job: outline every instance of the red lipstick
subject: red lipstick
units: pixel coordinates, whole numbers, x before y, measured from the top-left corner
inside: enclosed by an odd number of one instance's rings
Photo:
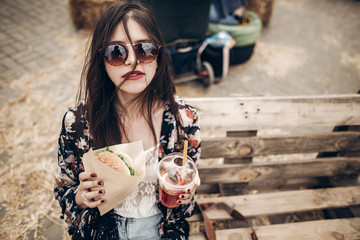
[[[145,75],[143,72],[136,70],[134,71],[132,71],[128,72],[121,77],[125,79],[128,80],[137,80],[141,78]]]

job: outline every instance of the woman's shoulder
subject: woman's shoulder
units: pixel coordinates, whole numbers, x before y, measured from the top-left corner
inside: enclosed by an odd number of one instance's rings
[[[198,122],[199,118],[198,114],[195,107],[191,106],[190,104],[186,103],[186,101],[178,97],[176,97],[175,100],[177,102],[178,106],[178,110],[182,121],[184,125],[184,126],[191,125]]]
[[[179,98],[178,96],[175,96],[175,102],[176,102],[178,106],[178,110],[181,111],[190,111],[194,114],[197,115],[197,113],[196,108],[187,103],[184,99]]]
[[[68,109],[65,113],[63,119],[63,123],[66,130],[66,131],[71,132],[75,130],[74,128],[79,128],[79,127],[84,125],[87,122],[86,117],[86,111],[85,107],[83,103],[80,103],[79,105],[72,107],[68,108]]]

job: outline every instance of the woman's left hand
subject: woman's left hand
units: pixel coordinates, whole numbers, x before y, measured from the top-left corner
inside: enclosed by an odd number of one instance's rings
[[[178,202],[180,204],[187,204],[191,202],[197,188],[198,187],[200,186],[200,180],[199,176],[197,176],[197,180],[195,184],[192,189],[187,189],[186,192],[179,195]]]

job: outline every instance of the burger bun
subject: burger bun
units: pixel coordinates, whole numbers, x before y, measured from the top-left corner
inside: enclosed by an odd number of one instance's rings
[[[115,154],[107,151],[102,151],[104,152],[101,152],[96,155],[99,161],[103,162],[105,164],[115,170],[126,175],[131,175],[130,172],[130,171],[124,162]],[[134,165],[132,161],[128,155],[121,153],[120,154],[122,157],[123,155],[124,160],[129,166],[133,168],[135,166]]]

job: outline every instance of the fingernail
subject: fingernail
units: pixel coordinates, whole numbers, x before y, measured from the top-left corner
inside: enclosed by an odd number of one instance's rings
[[[181,204],[181,201],[177,201],[178,204]]]
[[[102,185],[103,184],[102,181],[98,181],[98,185]]]
[[[192,190],[190,189],[188,189],[187,192],[188,193]]]
[[[183,197],[184,199],[184,195],[183,195],[178,196],[182,199]]]
[[[96,173],[92,173],[91,176],[92,177],[96,177]]]
[[[104,203],[106,201],[103,199],[102,198],[101,203]]]
[[[99,190],[99,194],[103,194],[103,190]]]

